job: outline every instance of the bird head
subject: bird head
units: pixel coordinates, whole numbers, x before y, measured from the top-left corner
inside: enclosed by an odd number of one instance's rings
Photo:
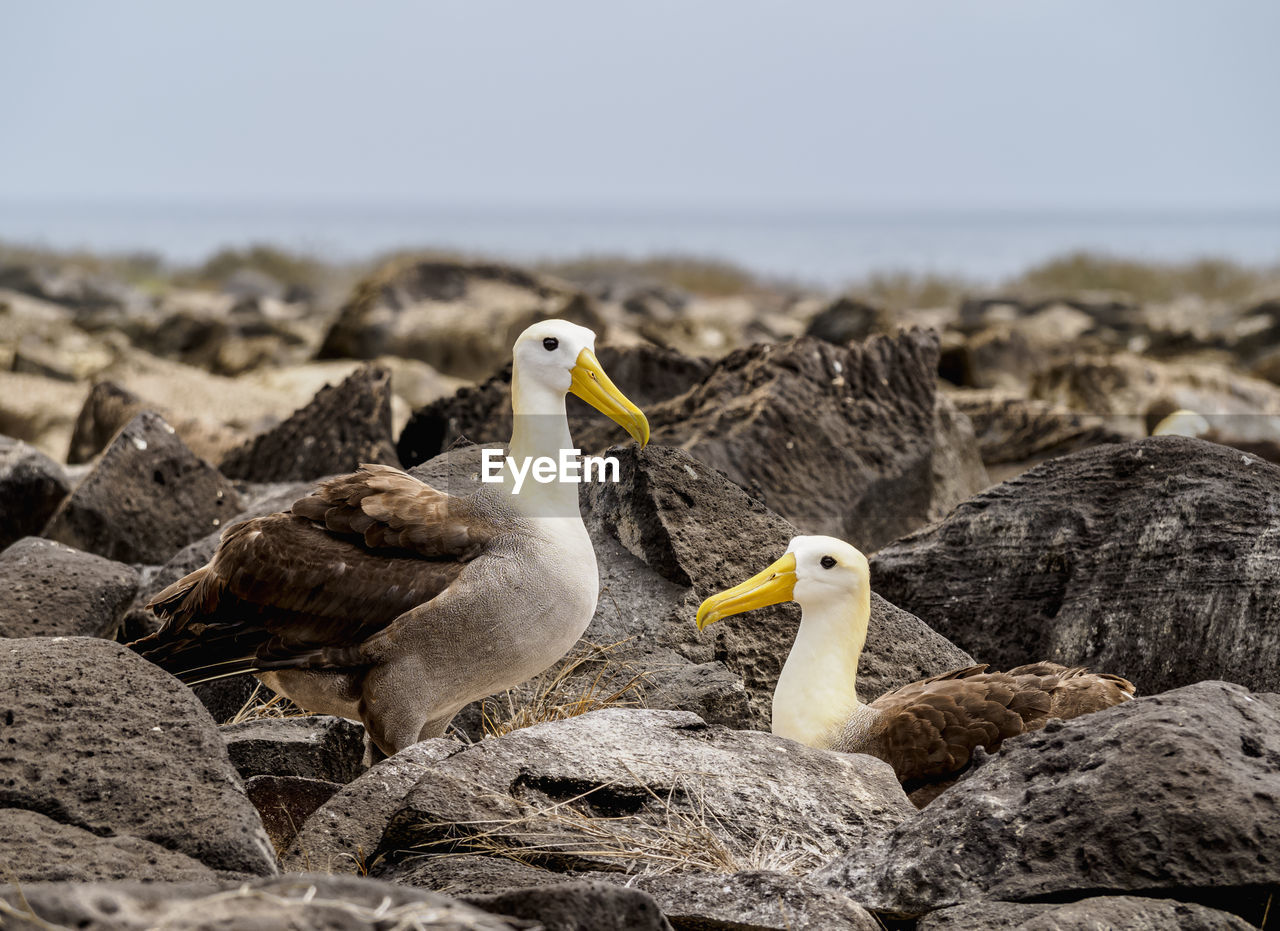
[[[746,581],[706,599],[698,609],[696,623],[700,631],[723,618],[773,604],[796,600],[804,610],[819,609],[825,604],[846,602],[857,594],[869,593],[870,579],[869,565],[865,556],[849,543],[827,536],[798,536],[792,539],[785,554],[766,569]]]
[[[513,371],[523,383],[536,385],[561,394],[572,393],[623,427],[642,447],[648,443],[650,432],[646,416],[611,381],[594,353],[595,332],[587,328],[562,319],[548,319],[531,325],[517,338],[513,350]]]

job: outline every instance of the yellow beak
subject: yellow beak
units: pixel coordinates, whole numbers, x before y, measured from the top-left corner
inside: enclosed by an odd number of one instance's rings
[[[575,364],[571,371],[572,380],[569,391],[623,427],[643,448],[649,442],[650,430],[646,417],[640,409],[625,397],[609,378],[592,350],[584,347],[579,354]]]
[[[758,608],[792,600],[796,578],[796,559],[794,553],[786,553],[768,568],[742,583],[710,597],[703,602],[696,615],[696,623],[699,631],[726,617]]]

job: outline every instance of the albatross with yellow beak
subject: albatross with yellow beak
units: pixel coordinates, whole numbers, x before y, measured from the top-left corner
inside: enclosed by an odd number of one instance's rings
[[[867,558],[850,544],[826,536],[796,536],[780,559],[755,577],[705,600],[695,616],[699,631],[728,616],[793,599],[802,607],[801,625],[776,686],[772,706],[772,732],[814,747],[875,756],[889,763],[916,804],[923,807],[967,767],[977,746],[993,752],[1003,740],[1041,727],[1050,718],[1068,718],[1109,707],[1133,697],[1134,687],[1127,679],[1046,662],[990,673],[986,664],[961,668],[898,688],[865,705],[855,692],[858,662],[866,641],[870,616],[870,573]]]
[[[165,622],[160,630],[130,646],[190,684],[248,672],[306,709],[361,721],[366,728],[371,762],[377,749],[390,755],[422,739],[441,735],[456,712],[471,701],[516,685],[552,665],[575,644],[594,614],[599,586],[595,553],[579,514],[576,483],[527,481],[518,489],[510,473],[464,497],[448,495],[392,466],[365,465],[357,472],[322,482],[287,511],[229,526],[211,562],[160,592],[150,605]],[[508,454],[515,461],[559,460],[562,449],[572,449],[564,400],[570,391],[618,423],[643,447],[650,435],[646,416],[610,382],[594,353],[594,332],[563,320],[547,320],[530,326],[514,344],[512,386],[514,426]]]

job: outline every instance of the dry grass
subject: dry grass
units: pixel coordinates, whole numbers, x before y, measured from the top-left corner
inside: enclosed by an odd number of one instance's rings
[[[759,830],[755,841],[732,839],[743,834],[740,827],[728,824],[708,806],[700,784],[709,774],[679,773],[672,778],[670,788],[660,795],[633,773],[631,786],[650,798],[656,818],[650,821],[635,815],[604,816],[590,811],[590,796],[629,785],[618,781],[597,786],[572,798],[541,808],[510,797],[502,800],[527,809],[521,816],[499,822],[438,823],[421,826],[439,838],[416,846],[416,851],[431,855],[460,856],[482,855],[503,857],[532,866],[553,863],[569,869],[596,869],[643,876],[696,871],[729,874],[750,870],[769,870],[804,876],[838,853],[826,839],[777,832],[773,824],[751,826]]]
[[[301,708],[282,695],[273,692],[259,682],[252,693],[239,710],[232,718],[224,723],[230,725],[256,720],[311,716],[312,712]]]
[[[567,719],[606,707],[642,707],[644,702],[644,686],[651,674],[618,655],[627,640],[603,646],[585,642],[576,647],[561,664],[516,688],[485,700],[482,706],[482,729],[485,737],[498,737],[532,725]]]
[[[1280,284],[1280,268],[1258,268],[1244,266],[1228,260],[1207,258],[1186,262],[1167,263],[1126,259],[1082,251],[1053,258],[1030,269],[1010,282],[1013,288],[1024,291],[1066,293],[1088,291],[1116,291],[1125,293],[1138,300],[1152,302],[1168,301],[1186,295],[1194,295],[1213,300],[1241,301]]]
[[[983,290],[980,286],[962,277],[930,273],[899,272],[874,272],[845,289],[845,293],[871,304],[898,310],[943,307],[959,304],[967,295]]]

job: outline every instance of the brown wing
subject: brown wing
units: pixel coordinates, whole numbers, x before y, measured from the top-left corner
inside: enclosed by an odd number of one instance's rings
[[[1132,697],[1134,686],[1119,676],[1089,673],[1086,669],[1045,662],[1018,667],[1007,672],[986,672],[986,665],[967,667],[907,685],[879,698],[869,706],[881,713],[883,754],[909,792],[927,783],[953,779],[967,767],[977,746],[993,752],[1008,738],[1042,727],[1050,717],[1065,718],[1106,708]]]
[[[883,730],[880,742],[884,757],[907,788],[956,776],[968,765],[977,746],[993,752],[1003,740],[1041,726],[1048,717],[1052,698],[1035,677],[986,672],[986,666],[971,666],[908,685],[880,697],[869,706],[880,713]]]
[[[392,467],[365,465],[358,472],[321,483],[314,493],[297,501],[291,510],[229,526],[211,562],[160,592],[150,605],[166,622],[158,632],[130,646],[188,682],[265,669],[360,665],[360,645],[404,612],[430,600],[449,585],[494,535],[492,524],[474,515],[468,500],[451,497]]]

